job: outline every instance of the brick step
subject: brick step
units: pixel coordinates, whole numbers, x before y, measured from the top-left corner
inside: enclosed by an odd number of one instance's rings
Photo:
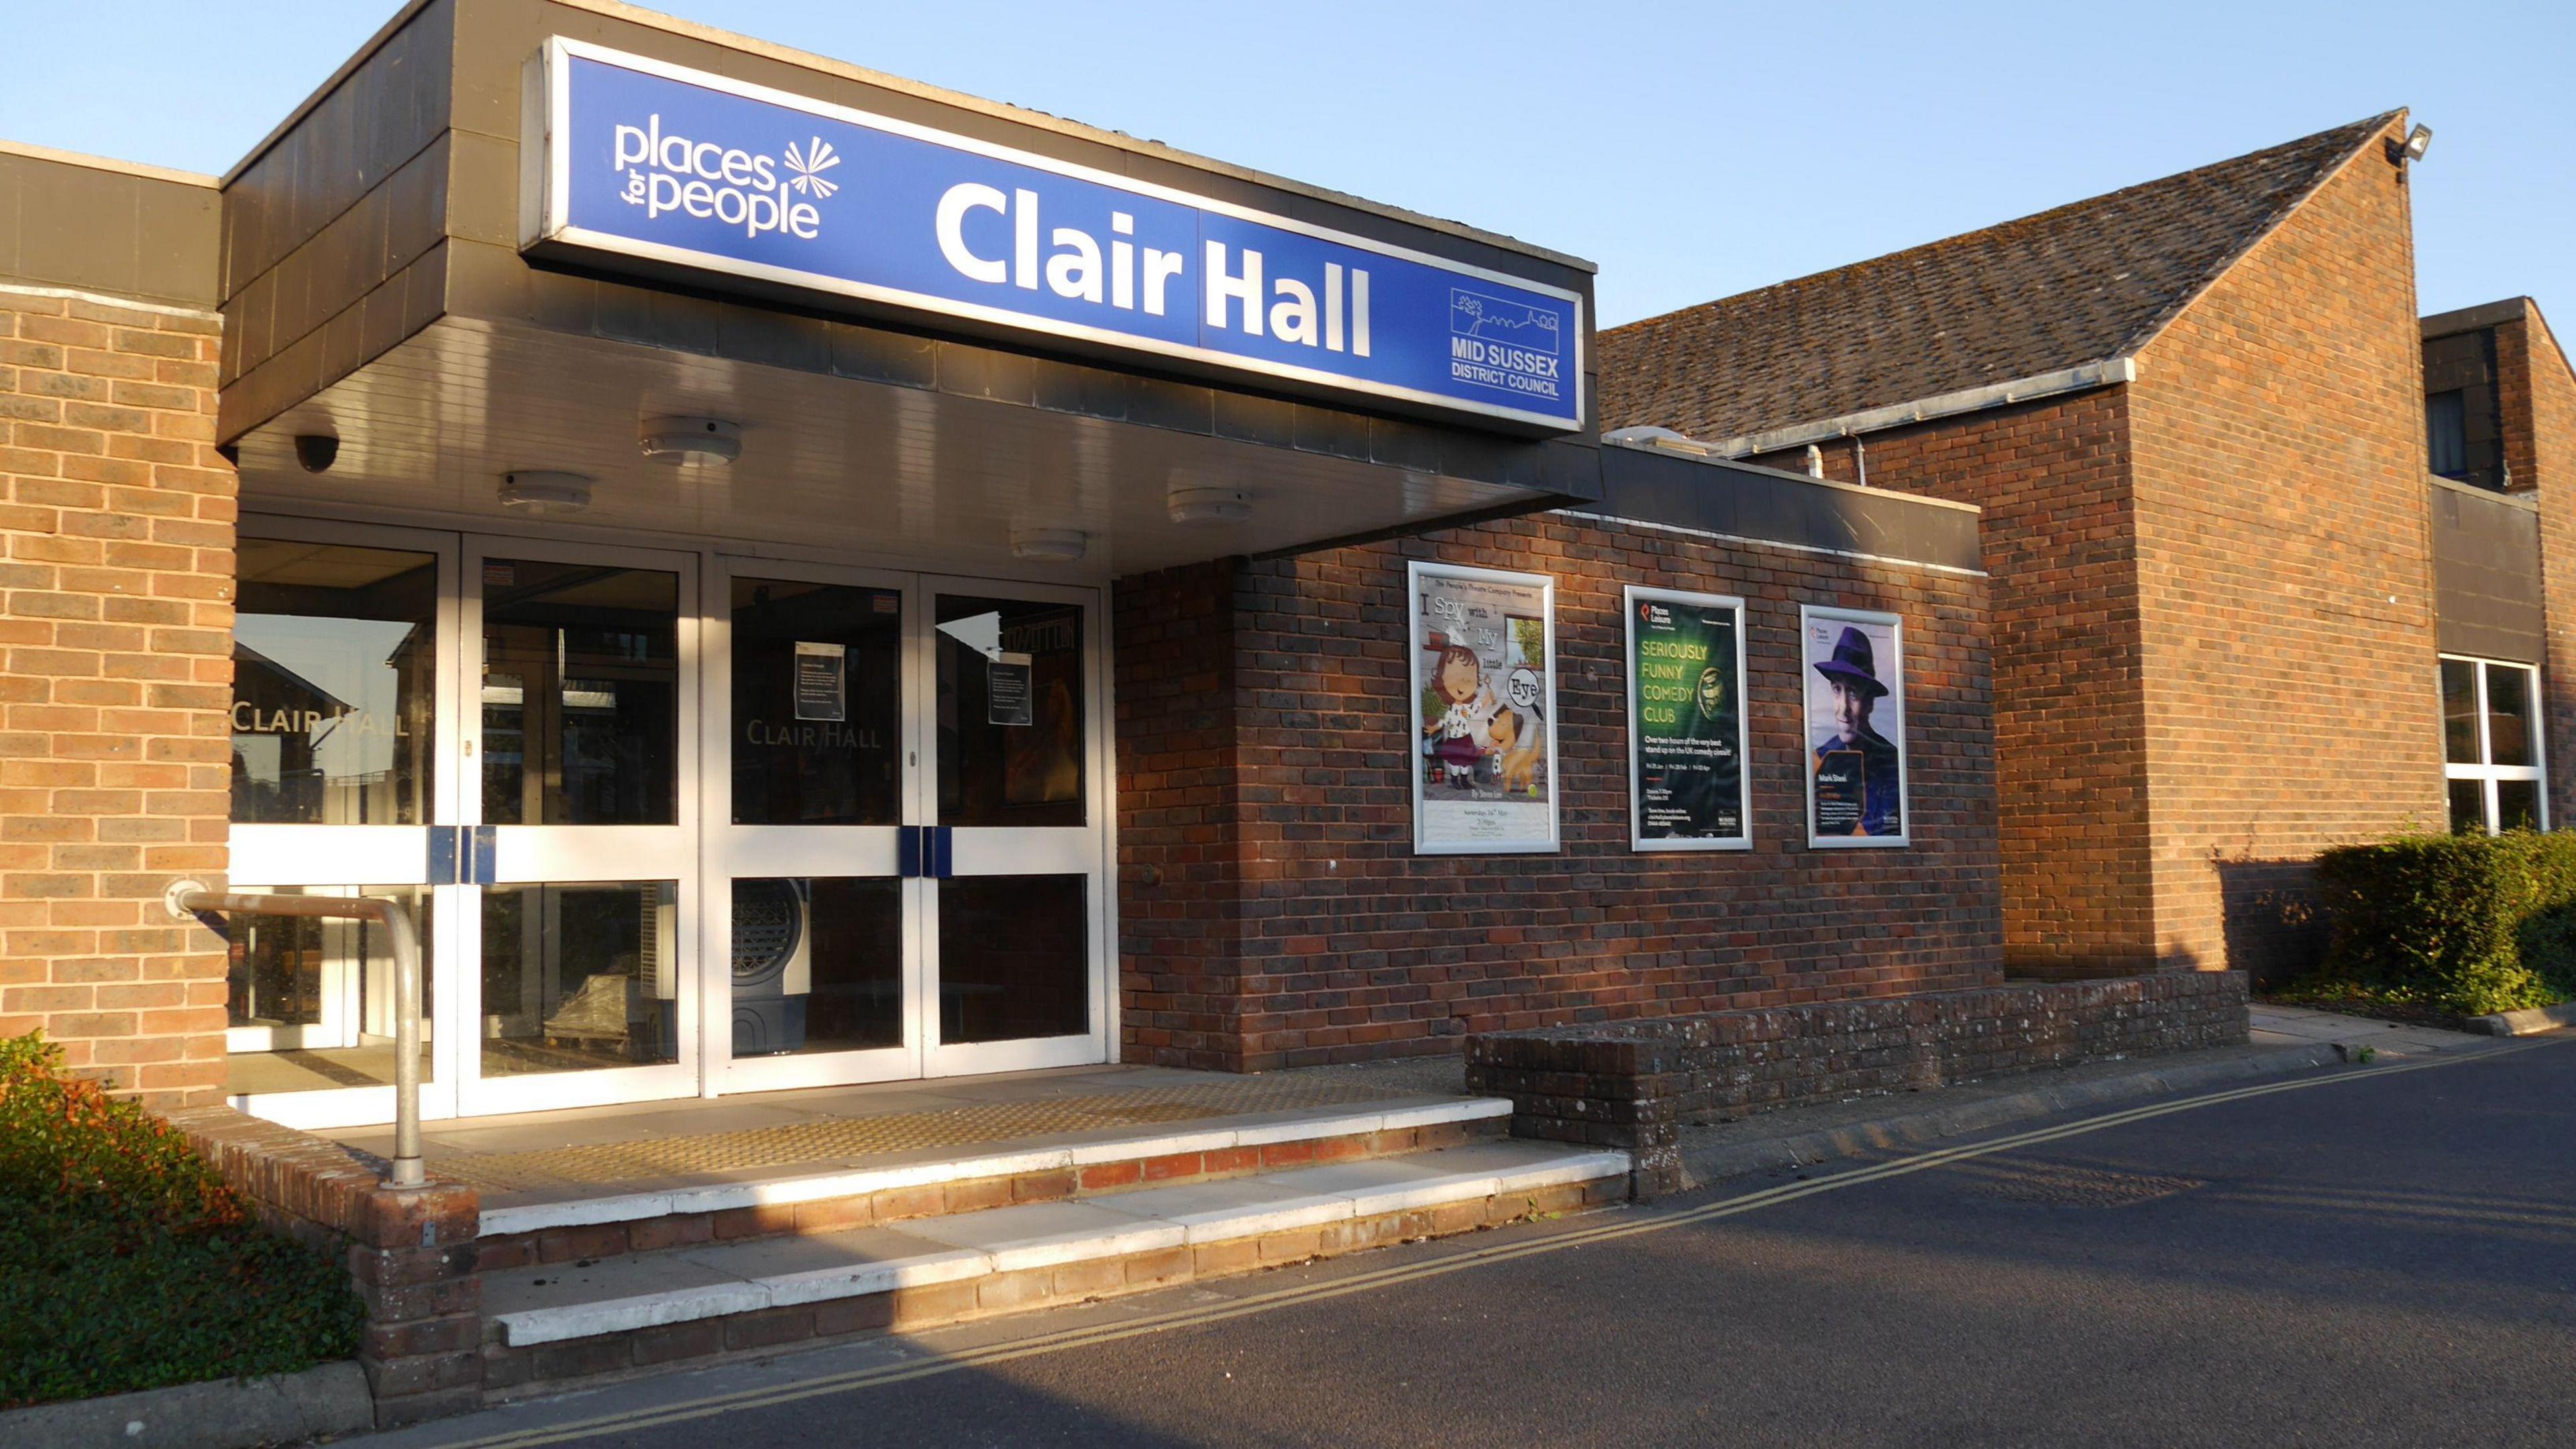
[[[1189,1183],[1231,1180],[1270,1170],[1454,1147],[1502,1135],[1513,1108],[1509,1099],[1489,1096],[1312,1109],[1135,1129],[1068,1143],[1003,1145],[979,1154],[924,1157],[818,1171],[787,1171],[730,1181],[483,1208],[480,1219],[479,1264],[487,1272],[748,1239],[823,1232],[1021,1204],[1082,1199]]]
[[[483,1278],[485,1396],[495,1401],[591,1380],[806,1341],[893,1329],[906,1330],[1055,1303],[1115,1295],[1599,1205],[1627,1196],[1626,1153],[1506,1140],[1379,1158],[1265,1172],[1241,1179],[1155,1187],[1088,1200],[1025,1204],[836,1232],[709,1245],[489,1273]]]

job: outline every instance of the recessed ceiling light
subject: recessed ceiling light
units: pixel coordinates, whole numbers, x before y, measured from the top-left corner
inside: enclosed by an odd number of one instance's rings
[[[536,516],[553,516],[579,513],[589,506],[591,499],[590,479],[582,475],[559,471],[519,470],[502,475],[499,498],[503,506],[515,512]]]
[[[1056,528],[1024,528],[1011,531],[1011,546],[1014,557],[1026,561],[1071,562],[1083,558],[1087,550],[1087,535],[1079,530]]]
[[[720,462],[732,462],[741,453],[741,430],[738,424],[708,417],[672,416],[649,419],[644,423],[640,442],[645,457],[663,461],[680,462],[696,459]]]

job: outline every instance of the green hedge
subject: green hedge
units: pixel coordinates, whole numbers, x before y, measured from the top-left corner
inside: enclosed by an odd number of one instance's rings
[[[2502,835],[2411,835],[2329,851],[2317,862],[2318,895],[2331,920],[2332,936],[2321,969],[2308,985],[2353,990],[2471,1015],[2554,1003],[2567,994],[2561,982],[2576,980],[2576,832],[2513,832]]]
[[[355,1353],[364,1315],[343,1266],[259,1226],[240,1199],[169,1127],[138,1106],[64,1074],[59,1050],[32,1035],[0,1042],[0,1408],[234,1376],[291,1372]]]

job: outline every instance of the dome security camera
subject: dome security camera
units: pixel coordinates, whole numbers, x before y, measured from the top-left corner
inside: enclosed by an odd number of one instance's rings
[[[299,465],[308,473],[320,474],[329,470],[335,462],[341,441],[334,435],[306,434],[294,437],[294,452]]]

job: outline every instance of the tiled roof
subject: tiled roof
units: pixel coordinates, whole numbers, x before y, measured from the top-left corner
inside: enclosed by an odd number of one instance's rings
[[[2175,313],[2400,113],[2392,112],[2293,142],[1956,237],[1604,331],[1598,337],[1601,427],[1659,425],[1711,442],[2122,357],[2151,338]]]

